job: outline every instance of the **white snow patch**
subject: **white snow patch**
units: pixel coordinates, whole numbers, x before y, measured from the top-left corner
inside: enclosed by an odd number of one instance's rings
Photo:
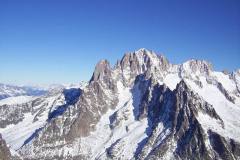
[[[227,91],[232,92],[236,90],[236,85],[233,80],[232,81],[229,77],[229,75],[227,75],[221,72],[213,72],[213,75],[216,76],[217,80],[222,84]]]
[[[166,85],[166,86],[170,88],[170,90],[172,90],[173,91],[176,87],[177,85],[181,80],[178,75],[177,73],[172,73],[170,74],[169,74],[165,77],[163,81]]]
[[[195,83],[189,80],[186,80],[187,84],[206,101],[213,106],[219,116],[220,116],[224,123],[225,128],[223,129],[221,128],[215,120],[206,115],[203,115],[199,114],[199,121],[204,124],[206,128],[212,129],[221,134],[226,136],[227,137],[232,138],[239,141],[240,137],[240,116],[239,118],[240,112],[240,108],[236,105],[227,100],[224,95],[220,92],[218,88],[214,85],[209,84],[206,82],[206,78],[202,77],[200,77],[200,79],[203,85],[203,88],[198,87]]]
[[[15,150],[19,149],[24,143],[25,140],[30,137],[35,130],[41,127],[41,123],[38,122],[38,121],[35,123],[33,123],[34,116],[30,113],[28,113],[23,116],[25,116],[24,120],[15,125],[8,125],[6,128],[2,129],[1,127],[0,132],[1,132],[3,137],[7,143],[12,148]]]
[[[19,104],[26,103],[30,101],[35,97],[32,96],[19,96],[15,97],[11,97],[0,100],[0,105],[5,105],[3,104],[10,105]]]

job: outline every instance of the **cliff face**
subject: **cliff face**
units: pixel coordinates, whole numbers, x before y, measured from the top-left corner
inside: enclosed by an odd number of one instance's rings
[[[2,139],[2,135],[0,133],[0,159],[3,160],[10,160],[11,158],[11,154],[9,148],[7,146],[6,142]]]

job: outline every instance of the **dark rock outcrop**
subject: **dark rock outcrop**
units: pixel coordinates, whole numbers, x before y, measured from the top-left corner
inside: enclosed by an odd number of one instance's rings
[[[142,103],[145,111],[140,113],[143,114],[149,119],[149,127],[146,132],[148,133],[148,138],[143,141],[145,144],[136,151],[136,159],[143,159],[145,158],[150,159],[154,159],[163,158],[167,152],[173,152],[175,156],[174,159],[212,159],[211,156],[207,148],[205,140],[208,138],[203,129],[197,118],[198,112],[202,112],[209,115],[209,116],[222,122],[220,118],[212,107],[212,106],[202,100],[198,95],[194,93],[189,89],[184,81],[182,81],[179,83],[174,91],[169,90],[165,85],[153,84],[150,83],[149,80],[144,80],[138,83],[149,83],[151,87],[146,90],[144,95],[142,98]],[[157,132],[159,123],[162,123],[165,129],[159,133]],[[171,143],[176,143],[176,145],[172,151],[171,149]],[[161,141],[159,145],[159,137],[164,137]],[[147,151],[149,147],[153,149],[148,153]],[[147,91],[152,89],[152,92]]]
[[[216,159],[225,159],[230,160],[239,159],[240,157],[240,144],[232,139],[228,140],[222,136],[217,133],[212,131],[213,130],[209,130],[208,133],[210,141],[212,147],[215,152],[214,157]]]
[[[0,160],[11,160],[11,156],[12,157],[9,149],[6,144],[6,142],[2,139],[2,135],[0,133]]]
[[[31,112],[32,106],[30,104],[26,103],[19,105],[0,105],[0,128],[4,128],[8,125],[12,124],[16,124],[23,120],[24,118],[24,113]]]

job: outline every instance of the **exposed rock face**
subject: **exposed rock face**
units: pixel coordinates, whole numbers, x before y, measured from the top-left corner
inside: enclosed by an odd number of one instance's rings
[[[11,154],[9,149],[6,144],[6,142],[2,139],[2,135],[0,133],[0,159],[3,160],[10,160],[11,158]]]
[[[214,157],[216,159],[239,159],[240,157],[240,144],[231,139],[229,140],[227,140],[223,137],[217,133],[213,132],[214,131],[209,130],[208,134],[209,134],[210,141],[213,149],[214,149],[215,152]]]
[[[144,116],[148,117],[149,124],[148,133],[148,138],[143,140],[145,146],[139,149],[136,155],[136,159],[156,159],[163,158],[165,154],[171,150],[175,155],[171,158],[178,159],[211,159],[211,154],[208,150],[205,141],[207,137],[201,125],[197,119],[198,112],[202,112],[220,121],[222,121],[215,111],[212,106],[205,102],[197,95],[191,92],[183,80],[177,86],[177,88],[173,91],[169,90],[165,85],[160,86],[157,84],[152,86],[152,91],[153,92],[149,92],[151,89],[148,88],[142,100],[142,103],[146,109],[142,109],[147,113],[141,112],[139,113],[143,114],[147,114]],[[162,132],[158,132],[160,124],[165,128]],[[144,81],[140,83],[149,83],[148,81]],[[159,141],[159,137],[161,137],[161,144]],[[175,145],[172,149],[173,143],[174,140]]]
[[[25,139],[23,144],[17,149],[19,154],[26,160],[55,159],[143,159],[224,159],[240,159],[239,150],[240,127],[238,118],[240,103],[239,89],[240,83],[239,72],[235,72],[230,75],[213,71],[212,65],[205,61],[191,60],[179,65],[173,65],[163,56],[141,48],[138,52],[128,53],[112,68],[107,60],[102,60],[96,65],[95,70],[87,86],[82,89],[63,89],[42,97],[36,98],[27,103],[19,105],[0,105],[0,131],[4,131],[4,136],[12,130],[7,128],[11,124],[20,126],[25,123],[36,126],[29,136]],[[29,115],[33,117],[26,123],[26,119]]]
[[[235,103],[235,98],[231,96],[228,92],[223,86],[221,83],[217,83],[217,85],[218,89],[222,92],[227,99],[233,103]]]
[[[78,114],[76,119],[73,123],[70,130],[69,135],[72,137],[86,136],[89,135],[90,131],[94,130],[96,125],[100,118],[102,114],[106,113],[106,111],[110,108],[114,108],[116,105],[118,101],[116,94],[117,90],[116,83],[112,77],[112,70],[111,70],[109,62],[105,60],[101,61],[97,64],[89,85],[83,93],[80,98],[76,105],[77,105],[78,109]]]
[[[52,155],[40,154],[42,153],[51,152],[51,149],[56,150],[56,143],[60,144],[59,149],[61,150],[63,146],[70,145],[74,142],[76,138],[85,137],[89,135],[92,130],[93,132],[96,128],[95,127],[102,115],[106,113],[108,109],[113,109],[117,105],[118,101],[116,93],[117,93],[116,83],[112,77],[112,72],[109,63],[105,60],[99,62],[96,66],[95,70],[91,79],[88,86],[77,96],[78,100],[73,103],[67,104],[67,108],[65,112],[61,115],[57,117],[52,118],[46,126],[40,131],[38,136],[33,140],[34,149],[27,145],[22,148],[23,154],[30,151],[35,154],[39,154],[39,156],[35,157],[30,154],[26,158],[35,159],[47,159],[52,157]],[[74,157],[68,155],[69,159],[82,157],[82,158],[87,156],[80,153]],[[65,156],[59,153],[53,157],[61,159]],[[38,148],[38,146],[49,146],[45,148]]]
[[[100,81],[98,80],[102,81],[101,80],[105,82],[108,81],[111,76],[111,71],[112,73],[109,62],[107,60],[103,60],[101,61],[96,65],[95,70],[91,79],[90,82],[95,81]]]
[[[24,103],[25,104],[17,105],[9,105],[5,104],[0,106],[0,126],[1,128],[5,128],[7,126],[12,124],[16,124],[20,122],[24,119],[24,113],[31,112],[31,108],[32,108],[30,104]]]
[[[167,72],[170,67],[170,65],[167,59],[163,56],[159,56],[152,52],[144,49],[140,49],[139,51],[125,54],[121,61],[117,63],[117,70],[121,70],[119,72],[123,79],[127,84],[131,84],[135,80],[136,76],[140,75],[141,74],[145,74],[149,77],[150,77],[154,74],[158,77],[162,79],[162,76]],[[156,75],[157,72],[160,75]]]
[[[203,60],[190,60],[186,62],[181,65],[180,64],[179,71],[180,77],[185,78],[190,78],[194,79],[196,75],[197,76],[209,76],[211,74],[212,70],[212,65],[210,63]]]

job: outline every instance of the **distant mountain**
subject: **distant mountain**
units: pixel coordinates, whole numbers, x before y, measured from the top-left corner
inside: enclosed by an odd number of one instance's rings
[[[10,97],[23,96],[23,95],[28,96],[39,96],[44,94],[48,91],[44,89],[41,89],[33,87],[21,86],[9,85],[0,83],[0,100],[6,98]]]
[[[90,81],[81,87],[65,87],[52,90],[43,96],[35,97],[29,101],[16,104],[0,104],[0,132],[11,150],[15,150],[21,158],[34,160],[41,159],[45,160],[50,159],[76,160],[83,159],[162,159],[166,160],[175,159],[198,159],[205,159],[209,160],[222,159],[234,160],[240,158],[240,69],[231,73],[214,71],[212,66],[208,61],[192,59],[179,65],[171,64],[164,56],[145,49],[141,49],[137,51],[125,54],[121,60],[112,68],[107,60],[101,60],[96,66]]]
[[[25,86],[10,85],[6,84],[0,83],[0,100],[3,99],[10,97],[25,96],[39,96],[43,95],[52,90],[56,90],[66,88],[82,88],[86,86],[87,84],[88,83],[83,81],[77,84],[71,83],[73,84],[57,84],[43,85]]]

